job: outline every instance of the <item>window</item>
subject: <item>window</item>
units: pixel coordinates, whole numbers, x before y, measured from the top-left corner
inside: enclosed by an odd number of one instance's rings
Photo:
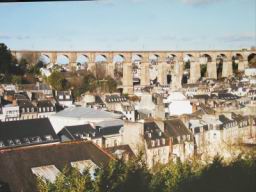
[[[52,141],[53,139],[52,135],[45,135],[44,137],[46,141]]]
[[[32,143],[37,143],[42,141],[40,137],[38,136],[34,137],[31,137],[30,139]]]
[[[16,139],[14,140],[17,145],[20,145],[21,143],[20,139]]]
[[[11,146],[15,145],[16,144],[12,141],[14,140],[9,139],[11,140],[7,140],[8,145]]]
[[[28,138],[23,138],[23,142],[26,144],[29,144],[30,142]]]

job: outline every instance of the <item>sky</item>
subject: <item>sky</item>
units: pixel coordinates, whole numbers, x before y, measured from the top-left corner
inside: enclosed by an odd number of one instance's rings
[[[0,42],[4,43],[12,50],[197,50],[234,49],[249,48],[256,45],[256,0],[100,0],[96,1],[49,2],[31,3],[0,3]]]

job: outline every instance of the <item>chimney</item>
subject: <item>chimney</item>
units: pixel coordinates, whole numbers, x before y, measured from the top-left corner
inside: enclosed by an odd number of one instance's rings
[[[15,98],[12,102],[13,106],[17,106],[17,100]]]

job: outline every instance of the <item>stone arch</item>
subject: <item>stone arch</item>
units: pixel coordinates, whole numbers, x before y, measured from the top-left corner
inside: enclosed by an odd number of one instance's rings
[[[95,63],[103,63],[107,62],[108,57],[104,54],[96,54],[95,59]]]
[[[47,54],[42,54],[40,55],[38,60],[42,62],[44,64],[50,64],[51,63],[51,59],[49,55]]]
[[[223,77],[223,68],[224,66],[225,68],[224,63],[227,59],[227,56],[225,54],[221,53],[217,55],[216,58],[216,63],[217,73],[217,77],[218,79],[222,77]]]
[[[200,67],[200,73],[201,77],[210,77],[212,76],[208,74],[212,72],[209,72],[208,66],[209,68],[214,68],[211,70],[215,70],[216,67],[211,66],[209,67],[209,65],[214,65],[216,64],[212,62],[213,60],[211,55],[206,53],[204,54],[202,54],[199,59]]]
[[[238,71],[243,71],[245,66],[244,65],[244,57],[243,55],[239,53],[235,53],[232,57],[231,59],[232,61],[232,68],[233,72],[238,73]],[[244,66],[241,66],[242,65]]]
[[[151,84],[157,84],[159,78],[159,74],[157,73],[161,73],[162,69],[161,67],[164,67],[164,65],[160,60],[161,57],[160,54],[155,53],[151,53],[150,55],[149,53],[149,73]]]
[[[168,64],[173,64],[178,61],[178,58],[176,54],[168,54],[166,59]]]
[[[65,54],[58,54],[57,57],[57,61],[56,59],[57,64],[62,65],[68,65],[70,63],[70,59],[69,55]]]
[[[108,59],[106,55],[104,54],[96,54],[95,59],[95,75],[97,79],[104,79],[106,77],[107,71],[107,65]]]
[[[114,75],[115,79],[121,80],[121,79],[123,76],[123,64],[125,63],[126,59],[124,55],[122,54],[117,54],[113,56],[114,71]]]
[[[191,76],[191,69],[192,71],[191,64],[193,60],[194,62],[194,58],[192,54],[184,54],[183,57],[183,69],[182,84],[186,84],[188,83]]]
[[[249,67],[256,67],[256,53],[252,52],[254,53],[250,53],[247,58],[248,63]]]
[[[87,70],[89,61],[89,59],[88,55],[84,54],[79,54],[78,56],[77,54],[76,63],[76,70]]]

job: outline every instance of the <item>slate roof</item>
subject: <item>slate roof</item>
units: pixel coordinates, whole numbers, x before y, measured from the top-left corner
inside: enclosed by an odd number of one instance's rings
[[[161,130],[155,122],[145,122],[144,125],[144,138],[147,144],[148,148],[152,148],[161,146],[165,146],[168,145],[167,139],[168,139],[167,137]],[[156,141],[159,140],[160,142],[160,146],[156,145]],[[161,139],[164,139],[165,141],[165,143],[162,143]],[[152,141],[154,141],[154,146],[152,145]]]
[[[89,124],[84,124],[84,125],[66,126],[58,133],[59,136],[64,135],[71,140],[82,140],[81,136],[82,137],[87,137],[94,138],[99,136],[97,135],[96,137],[96,130]]]
[[[103,127],[98,127],[94,128],[89,124],[85,124],[83,125],[67,126],[62,129],[58,134],[59,136],[64,135],[71,140],[83,140],[87,138],[88,137],[93,139],[96,138],[103,137],[103,136],[119,134],[122,127],[122,125],[113,126]]]
[[[0,151],[1,149],[17,147],[31,145],[36,145],[40,144],[56,142],[59,141],[58,137],[55,133],[53,128],[48,118],[43,118],[39,119],[32,119],[26,120],[12,121],[0,122]]]
[[[20,108],[28,108],[26,107],[32,108],[36,108],[32,103],[31,101],[27,100],[18,100],[17,103]]]
[[[168,120],[164,121],[164,124],[165,132],[169,137],[176,138],[180,136],[187,135],[191,135],[191,133],[188,129],[180,119],[170,119],[172,120]]]
[[[20,191],[29,192],[36,191],[36,176],[32,173],[31,168],[34,167],[38,167],[48,165],[54,165],[57,169],[62,170],[65,166],[70,167],[70,163],[72,162],[84,160],[92,160],[96,165],[100,167],[107,164],[113,157],[95,145],[91,142],[87,141],[85,142],[67,142],[59,144],[48,145],[29,147],[18,148],[14,150],[5,150],[0,153],[0,180],[9,184],[12,192]]]

